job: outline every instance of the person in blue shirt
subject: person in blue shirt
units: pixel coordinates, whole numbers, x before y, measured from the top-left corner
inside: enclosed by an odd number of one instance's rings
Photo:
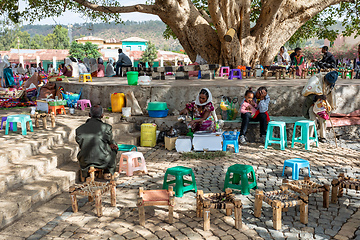
[[[270,98],[268,94],[267,95],[267,91],[266,87],[259,87],[254,95],[254,102],[257,103],[257,110],[256,114],[252,117],[250,112],[244,113],[241,114],[242,122],[241,126],[239,142],[244,145],[246,142],[245,136],[246,134],[249,122],[252,121],[260,122],[260,137],[262,142],[265,142],[267,127],[267,125],[270,120],[268,113],[268,107],[270,102]]]
[[[116,64],[116,70],[115,68],[116,75],[118,75],[122,76],[122,67],[132,67],[132,63],[130,59],[127,55],[122,52],[122,49],[119,49],[118,51],[119,55],[118,56],[118,60]],[[119,72],[119,67],[120,69],[120,75]]]

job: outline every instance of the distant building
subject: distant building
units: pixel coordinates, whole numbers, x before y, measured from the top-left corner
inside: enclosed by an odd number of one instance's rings
[[[339,34],[334,42],[331,42],[327,39],[324,40],[324,45],[326,46],[330,46],[331,44],[331,48],[333,46],[341,46],[345,44],[351,45],[358,44],[360,43],[360,36],[359,36],[356,38],[354,38],[355,33],[354,35],[353,33],[350,37],[345,37],[340,34]]]
[[[93,44],[94,44],[98,45],[98,49],[117,49],[122,48],[122,44],[120,40],[113,38],[112,38],[105,40],[101,38],[90,36],[86,36],[88,37],[84,37],[76,39],[74,40],[78,43],[85,44],[86,42],[90,42]]]
[[[146,48],[146,44],[148,41],[148,40],[137,37],[129,37],[131,38],[123,39],[122,42],[122,47],[124,52],[137,51],[144,51]]]

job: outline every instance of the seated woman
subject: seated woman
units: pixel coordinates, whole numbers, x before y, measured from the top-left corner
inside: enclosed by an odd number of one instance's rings
[[[104,77],[105,75],[105,68],[103,64],[103,60],[102,58],[98,58],[98,64],[97,77]]]
[[[72,77],[73,71],[73,69],[71,65],[71,61],[70,58],[65,58],[65,66],[62,70],[63,75],[67,77]]]
[[[98,64],[96,59],[94,58],[90,58],[90,72],[92,77],[97,77],[98,73]]]
[[[277,56],[277,62],[278,66],[282,66],[288,68],[288,67],[290,64],[290,57],[285,47],[283,45],[280,49],[280,50]]]
[[[115,75],[114,66],[113,67],[114,63],[114,59],[110,57],[109,58],[109,62],[107,64],[105,74],[106,77],[111,77]]]
[[[193,132],[198,131],[208,131],[215,132],[216,128],[216,126],[215,121],[211,115],[211,113],[214,109],[212,102],[212,95],[210,91],[206,88],[203,88],[199,93],[195,101],[190,103],[186,104],[186,106],[180,113],[180,115],[186,115],[190,112],[194,113],[193,114],[193,119],[190,123]]]

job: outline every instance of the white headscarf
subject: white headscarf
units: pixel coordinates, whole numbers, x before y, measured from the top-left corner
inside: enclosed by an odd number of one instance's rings
[[[87,70],[88,73],[90,70],[90,62],[88,58],[86,56],[83,60],[83,64],[86,66]]]
[[[212,95],[208,88],[202,88],[199,93],[195,101],[195,104],[199,106],[204,106],[210,102],[212,102]],[[199,99],[201,90],[203,90],[203,89],[207,91],[209,96],[208,97],[207,101],[204,103],[200,103],[200,100]]]
[[[110,57],[109,58],[109,62],[107,64],[105,74],[106,77],[110,77],[114,75],[115,75],[114,66],[113,68],[114,59]]]
[[[66,66],[70,65],[72,61],[71,62],[70,58],[65,58],[65,66]]]
[[[19,63],[18,68],[17,66],[17,70],[18,74],[25,74],[25,72],[26,72],[21,63]],[[21,67],[20,65],[21,64]]]

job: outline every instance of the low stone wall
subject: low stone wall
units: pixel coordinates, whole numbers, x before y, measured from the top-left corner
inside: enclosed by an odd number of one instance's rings
[[[148,102],[153,101],[163,101],[168,103],[169,113],[178,114],[178,111],[184,108],[186,103],[194,100],[200,89],[208,86],[200,82],[198,85],[194,84],[186,86],[144,86],[112,85],[103,86],[86,84],[72,83],[67,83],[63,82],[61,84],[66,91],[77,92],[82,88],[82,94],[81,98],[90,99],[93,104],[100,104],[105,107],[111,107],[110,94],[117,92],[122,92],[133,91],[141,107],[145,113]],[[271,100],[269,111],[272,116],[301,116],[304,97],[300,94],[303,88],[302,86],[266,86]],[[360,85],[342,85],[337,87],[336,92],[338,108],[335,112],[342,113],[349,113],[360,108]],[[232,97],[237,97],[241,100],[248,86],[234,86],[236,87],[221,86],[221,80],[219,80],[219,85],[208,87],[213,96],[213,102],[217,110],[220,111],[219,104],[223,95]]]

